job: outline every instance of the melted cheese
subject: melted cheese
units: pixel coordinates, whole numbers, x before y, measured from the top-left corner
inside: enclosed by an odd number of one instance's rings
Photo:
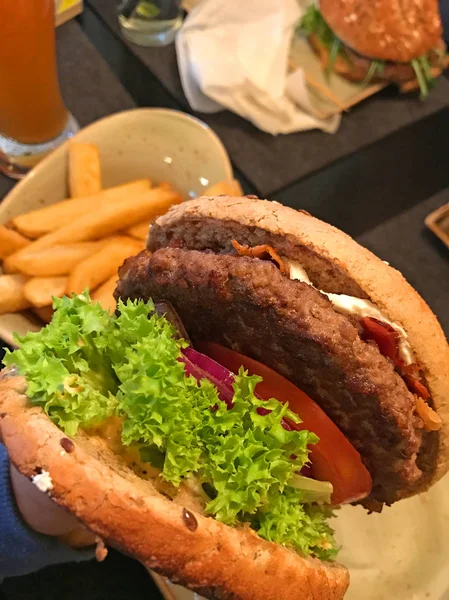
[[[355,317],[359,319],[366,317],[374,318],[389,325],[398,333],[399,351],[401,358],[406,365],[416,362],[414,354],[408,341],[407,335],[404,329],[399,325],[391,321],[387,317],[375,304],[368,300],[342,294],[327,293],[320,290],[318,291],[327,296],[332,303],[336,311],[342,314]],[[290,279],[304,282],[314,287],[302,265],[299,262],[281,257],[283,261],[290,269]]]
[[[111,417],[90,431],[102,438],[107,444],[110,450],[121,457],[127,465],[139,478],[151,481],[157,491],[169,497],[175,502],[193,511],[204,514],[206,505],[210,500],[205,493],[199,483],[193,478],[183,481],[178,488],[160,477],[161,470],[150,463],[142,460],[137,446],[124,446],[121,439],[122,429],[122,420],[117,417]]]

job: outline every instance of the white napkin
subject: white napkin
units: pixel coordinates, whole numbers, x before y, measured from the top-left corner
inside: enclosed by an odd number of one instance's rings
[[[225,0],[202,0],[189,14],[176,39],[178,63],[183,89],[191,106],[195,111],[211,113],[227,108],[252,122],[256,127],[273,135],[316,128],[331,133],[336,131],[340,122],[340,114],[327,119],[317,119],[310,110],[311,104],[301,69],[287,77],[288,55],[293,33],[306,7],[310,0]]]

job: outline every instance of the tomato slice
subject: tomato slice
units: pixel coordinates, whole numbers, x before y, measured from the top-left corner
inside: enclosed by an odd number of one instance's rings
[[[332,482],[333,488],[332,503],[337,504],[353,502],[364,498],[371,492],[372,486],[371,476],[361,460],[360,454],[321,408],[307,395],[284,377],[268,367],[257,361],[232,350],[211,342],[202,342],[195,345],[199,351],[207,355],[236,374],[242,365],[249,373],[261,376],[264,380],[256,386],[257,393],[262,399],[276,398],[283,403],[288,402],[290,409],[300,416],[302,423],[295,426],[299,429],[306,429],[315,433],[320,438],[319,442],[311,447],[310,455],[314,479]]]

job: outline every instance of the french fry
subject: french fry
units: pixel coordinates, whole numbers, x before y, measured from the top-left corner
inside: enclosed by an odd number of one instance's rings
[[[117,239],[77,265],[68,278],[66,292],[68,294],[83,292],[87,288],[92,292],[101,284],[112,277],[117,275],[117,271],[126,258],[139,252],[144,249],[144,244],[140,241],[127,237],[117,238]]]
[[[67,277],[63,276],[56,276],[54,277],[35,277],[28,280],[25,284],[23,290],[23,294],[28,302],[33,306],[39,308],[51,305],[53,297],[60,297],[64,295],[67,285]]]
[[[132,226],[125,231],[126,234],[138,239],[145,241],[147,238],[151,221],[162,215],[166,213],[170,207],[181,202],[182,202],[182,197],[178,193],[174,192],[170,184],[164,182],[159,185],[157,189],[171,190],[175,194],[174,201],[169,204],[165,204],[161,205],[159,212],[155,211],[155,213],[149,221],[145,221]]]
[[[92,300],[100,303],[104,310],[108,310],[111,314],[115,311],[116,307],[116,301],[113,295],[115,289],[117,284],[118,276],[119,275],[115,274],[106,281],[92,293]]]
[[[231,180],[224,180],[217,183],[211,185],[205,189],[202,195],[207,196],[217,196],[221,195],[238,196],[243,196],[243,191],[239,182],[235,179]]]
[[[27,245],[31,242],[19,233],[2,225],[0,227],[0,259],[4,259],[8,256],[14,253]]]
[[[13,219],[13,225],[25,236],[35,239],[57,229],[70,222],[90,212],[104,208],[112,204],[121,202],[132,203],[133,199],[150,189],[151,184],[149,179],[142,179],[104,190],[94,195],[62,201],[18,216]]]
[[[23,256],[41,249],[63,244],[69,239],[72,243],[97,240],[145,220],[151,220],[155,215],[163,213],[172,203],[181,201],[180,197],[173,193],[159,190],[154,188],[126,203],[113,203],[105,207],[83,216],[36,240],[16,254]]]
[[[141,240],[146,241],[148,235],[150,223],[148,222],[145,222],[134,225],[127,229],[126,233],[131,236],[137,239]]]
[[[100,192],[102,188],[100,159],[98,147],[92,144],[73,142],[69,144],[68,152],[69,174],[69,191],[72,198],[87,196]]]
[[[44,277],[62,275],[68,275],[75,267],[79,263],[86,258],[100,249],[104,244],[102,240],[98,242],[84,242],[51,247],[28,254],[21,255],[17,254],[12,255],[5,259],[3,264],[5,271],[9,273],[18,272],[34,277]]]
[[[51,322],[54,311],[52,305],[47,305],[49,306],[37,307],[33,307],[33,312],[46,324],[50,323],[50,320]]]
[[[24,287],[28,279],[23,275],[19,274],[7,275],[0,275],[0,314],[19,311],[27,308],[31,305],[24,295]]]

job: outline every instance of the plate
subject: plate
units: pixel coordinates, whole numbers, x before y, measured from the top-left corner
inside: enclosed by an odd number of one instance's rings
[[[99,147],[103,182],[105,188],[148,176],[154,183],[168,181],[187,199],[197,197],[210,185],[223,180],[233,180],[233,173],[229,157],[222,143],[213,131],[201,121],[182,112],[165,109],[147,109],[143,108],[118,113],[93,123],[79,132],[74,139],[95,144]],[[19,183],[13,188],[0,205],[0,224],[8,221],[15,216],[43,206],[55,203],[68,197],[67,174],[67,142],[41,162]],[[22,334],[29,330],[38,330],[41,326],[36,319],[25,313],[0,315],[0,338],[11,345],[13,340],[12,335],[14,331]]]
[[[406,500],[399,501],[390,507],[385,507],[381,514],[369,514],[361,507],[346,506],[338,512],[333,524],[336,530],[337,541],[342,545],[338,560],[347,566],[350,572],[351,583],[344,600],[449,600],[449,477],[445,477],[427,492]]]
[[[332,525],[335,529],[337,542],[342,546],[337,560],[349,568],[351,583],[344,600],[449,600],[449,476],[446,476],[427,492],[385,508],[381,514],[369,514],[360,506],[346,506],[336,512]],[[166,600],[204,600],[198,594],[165,582],[160,588]]]

